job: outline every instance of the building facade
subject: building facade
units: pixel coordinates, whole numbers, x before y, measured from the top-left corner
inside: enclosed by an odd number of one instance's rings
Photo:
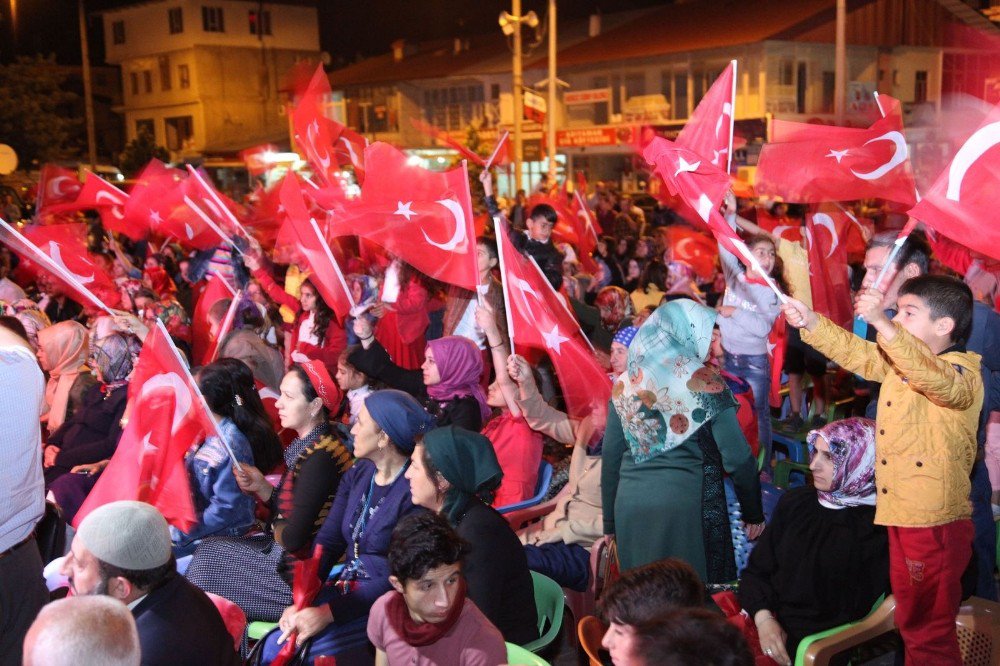
[[[643,167],[635,154],[640,128],[651,127],[664,136],[675,136],[718,74],[735,58],[738,62],[735,164],[751,173],[771,118],[827,123],[834,122],[835,0],[757,0],[752,7],[740,2],[688,2],[625,14],[614,14],[559,26],[558,77],[569,86],[560,88],[557,107],[547,111],[556,120],[559,170],[585,172],[590,180],[620,179],[624,189],[638,189]],[[501,130],[513,127],[511,55],[498,28],[497,34],[415,46],[397,42],[392,52],[329,73],[329,77],[348,124],[373,140],[386,140],[443,163],[445,151],[413,127],[413,117],[432,124],[464,142],[474,127],[477,140],[490,146]],[[908,121],[914,108],[935,108],[949,90],[944,74],[955,50],[948,47],[952,26],[998,32],[981,13],[956,11],[947,0],[871,0],[850,4],[847,20],[847,125],[867,126],[877,115],[873,92],[891,95],[904,103]],[[549,168],[543,156],[543,124],[525,122],[525,178],[518,186],[527,189]],[[524,58],[524,85],[545,92],[539,85],[548,75],[543,41]],[[501,185],[508,193],[515,185],[501,177]],[[534,37],[525,29],[526,44]]]
[[[228,0],[156,0],[113,10],[103,14],[107,62],[120,66],[123,96],[122,113],[128,141],[145,129],[177,159],[210,155],[230,155],[246,147],[266,142],[287,142],[288,126],[281,90],[282,76],[302,60],[319,60],[319,41],[316,10],[312,3],[284,3]]]

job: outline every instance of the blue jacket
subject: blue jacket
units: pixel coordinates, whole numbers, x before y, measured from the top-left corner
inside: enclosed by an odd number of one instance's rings
[[[236,536],[244,534],[254,523],[254,498],[241,492],[234,476],[232,462],[222,441],[216,435],[208,438],[197,450],[187,455],[185,462],[190,482],[198,523],[186,534],[172,528],[174,543],[182,550],[195,541],[211,535]],[[219,430],[229,444],[240,463],[254,465],[251,447],[247,439],[230,419],[224,417],[219,423]]]

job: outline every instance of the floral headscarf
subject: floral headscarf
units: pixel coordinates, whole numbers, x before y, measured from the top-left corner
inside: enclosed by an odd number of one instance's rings
[[[864,505],[874,506],[876,502],[875,471],[875,421],[866,418],[854,417],[831,423],[820,429],[810,431],[806,437],[811,454],[815,453],[815,442],[820,435],[828,444],[834,466],[833,482],[830,491],[818,491],[818,500],[824,507],[835,509]]]
[[[95,342],[94,347],[91,351],[91,358],[100,371],[100,378],[105,385],[110,386],[118,385],[125,382],[131,374],[136,360],[141,350],[141,344],[136,336],[129,334],[113,333]]]
[[[612,392],[612,402],[621,420],[625,438],[634,459],[638,464],[681,444],[722,411],[737,404],[715,367],[705,364],[716,314],[713,310],[685,298],[661,305],[639,329],[629,348],[627,370],[615,381]]]
[[[595,304],[599,309],[602,323],[608,330],[613,331],[617,330],[625,318],[630,318],[634,313],[631,300],[628,293],[620,287],[612,286],[605,286],[599,292],[596,298]]]

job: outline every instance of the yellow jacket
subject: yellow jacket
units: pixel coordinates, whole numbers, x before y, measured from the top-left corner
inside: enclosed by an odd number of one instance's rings
[[[951,351],[936,355],[922,342],[897,324],[897,334],[890,343],[879,334],[876,343],[865,341],[820,316],[820,325],[811,333],[802,329],[802,339],[846,369],[871,381],[881,381],[876,428],[876,524],[891,526],[928,527],[971,517],[969,476],[976,454],[976,434],[984,393],[980,370],[980,356],[976,353]]]

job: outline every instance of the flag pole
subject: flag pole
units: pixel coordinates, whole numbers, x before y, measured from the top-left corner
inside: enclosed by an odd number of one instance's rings
[[[492,153],[484,165],[484,169],[488,170],[492,167],[495,160],[498,156],[505,143],[506,143],[509,137],[509,132],[505,129],[500,136],[496,145]]]
[[[191,210],[225,242],[231,245],[241,256],[245,253],[238,247],[233,239],[226,235],[220,227],[216,224],[210,218],[189,196],[185,195],[183,200]]]
[[[473,273],[476,282],[474,290],[477,300],[478,306],[484,307],[484,298],[479,288],[480,284],[477,253],[476,251],[466,251],[472,263]],[[463,182],[465,186],[465,200],[471,202],[471,192],[468,169],[466,160],[461,160],[461,166],[464,175]],[[475,231],[471,220],[464,220],[467,226],[466,233],[467,238],[474,239]],[[484,169],[488,172],[488,166]]]
[[[336,259],[333,255],[328,243],[322,234],[315,219],[310,216],[309,220],[311,227],[316,235],[327,257],[334,269],[337,277],[347,297],[351,308],[355,308],[357,304],[355,303],[353,295],[347,284],[340,267]]]
[[[191,175],[195,177],[204,190],[208,192],[209,195],[224,216],[249,239],[252,237],[248,231],[239,221],[229,208],[224,204],[215,188],[209,185],[198,171],[191,164],[187,164],[187,168]]]
[[[117,314],[112,310],[92,292],[76,279],[73,274],[61,266],[34,244],[4,220],[0,217],[0,224],[2,228],[10,233],[20,242],[25,245],[36,261],[75,289],[96,307],[113,317]]]
[[[214,349],[209,362],[213,362],[217,359],[221,345],[222,340],[232,327],[235,318],[236,310],[243,292],[241,290],[234,295],[235,296],[231,299],[231,303],[221,324],[215,342]]]
[[[225,278],[217,271],[211,271],[211,275],[220,280],[230,293],[232,297],[236,297],[237,293]]]
[[[727,175],[731,175],[731,171],[733,148],[734,129],[735,119],[736,87],[737,83],[737,60],[733,59],[731,63],[733,70],[732,81],[731,104],[729,130],[729,139],[727,155],[727,167],[726,171]]]
[[[186,378],[213,426],[216,435],[223,444],[234,465],[242,472],[244,471],[242,464],[239,463],[229,443],[222,434],[214,415],[190,372],[187,363],[178,351],[164,325],[160,319],[156,317],[156,326],[166,341],[175,359],[183,370],[185,374]]]
[[[509,290],[506,278],[506,270],[503,246],[507,231],[503,227],[505,226],[503,220],[499,215],[493,217],[497,239],[498,255],[499,261],[501,282],[504,298],[504,303],[510,348],[511,353],[514,354],[514,342],[515,342]]]

